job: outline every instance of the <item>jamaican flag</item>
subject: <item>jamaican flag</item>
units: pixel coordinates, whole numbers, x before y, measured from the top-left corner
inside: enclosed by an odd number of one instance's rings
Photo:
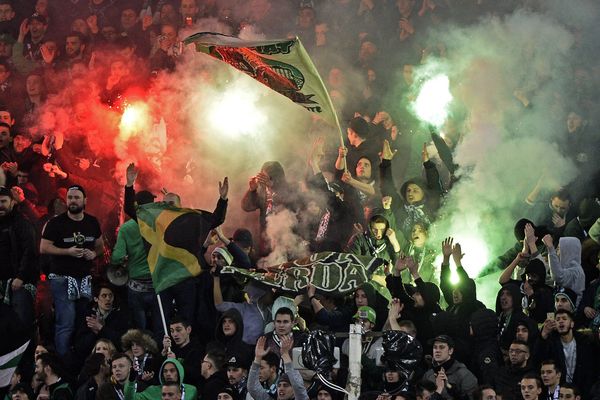
[[[238,38],[221,34],[208,32],[202,32],[191,35],[183,41],[186,45],[193,43],[198,51],[209,55],[230,65],[311,112],[317,114],[333,126],[339,128],[339,122],[329,95],[317,70],[304,47],[298,38],[263,41],[245,41]]]
[[[345,253],[327,252],[320,252],[307,257],[269,267],[267,273],[255,272],[229,266],[224,267],[221,271],[222,274],[236,274],[268,286],[291,292],[297,292],[306,288],[309,283],[315,286],[320,292],[343,295],[353,292],[357,288],[370,281],[370,277],[377,268],[385,264],[383,259]]]
[[[176,284],[201,273],[201,268],[198,256],[203,242],[211,228],[209,219],[204,216],[212,214],[198,210],[175,207],[165,202],[157,202],[143,205],[137,208],[137,220],[141,234],[149,246],[148,253],[148,262],[155,290],[158,293]]]

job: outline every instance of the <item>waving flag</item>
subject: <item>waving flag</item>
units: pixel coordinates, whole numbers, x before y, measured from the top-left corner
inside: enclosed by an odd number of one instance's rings
[[[255,272],[229,266],[223,268],[221,274],[235,274],[249,278],[257,282],[286,291],[297,292],[306,288],[309,282],[319,290],[326,293],[344,295],[352,292],[357,288],[369,281],[372,272],[385,263],[382,259],[345,253],[322,252],[311,255],[311,256],[269,267],[267,273]]]
[[[197,254],[199,250],[198,240],[203,240],[210,228],[202,217],[202,212],[194,209],[178,208],[164,202],[157,202],[143,205],[137,209],[137,220],[141,235],[149,243],[148,262],[155,290],[158,293],[176,284],[201,273],[201,268]]]
[[[241,71],[308,110],[319,115],[326,121],[339,129],[339,123],[332,102],[321,78],[307,52],[298,38],[285,40],[263,41],[246,41],[233,37],[215,33],[201,32],[190,36],[184,40],[185,44],[195,44],[196,50],[209,55],[224,62]]]

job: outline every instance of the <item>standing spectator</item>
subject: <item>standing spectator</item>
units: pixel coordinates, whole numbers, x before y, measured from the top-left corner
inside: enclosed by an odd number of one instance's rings
[[[524,400],[539,400],[543,389],[541,380],[536,374],[532,373],[527,373],[523,378],[520,383],[520,389],[521,395]],[[542,399],[544,398],[542,395]]]
[[[201,374],[204,379],[203,385],[201,386],[200,397],[203,400],[216,400],[220,391],[227,383],[227,377],[225,372],[227,359],[225,357],[225,353],[221,351],[209,351],[202,361]]]
[[[577,238],[567,237],[560,238],[559,242],[560,256],[554,246],[552,236],[547,235],[542,239],[548,250],[548,261],[557,286],[572,289],[577,295],[577,299],[575,305],[577,307],[582,297],[585,287],[585,274],[581,265],[581,243]]]
[[[47,387],[49,395],[49,400],[69,400],[73,399],[73,393],[68,383],[63,378],[58,358],[54,355],[49,353],[45,353],[37,356],[35,367],[35,372]]]
[[[192,383],[200,380],[200,373],[201,361],[205,353],[204,345],[191,335],[192,331],[192,327],[188,321],[178,316],[174,316],[171,320],[169,326],[171,337],[165,335],[162,342],[163,346],[162,354],[171,358],[177,358],[183,365],[185,372],[185,379],[184,383]]]
[[[90,377],[87,381],[78,388],[75,397],[76,400],[95,400],[99,387],[107,381],[109,374],[109,370],[108,361],[102,353],[94,353],[88,357],[85,362],[82,371],[82,375]]]
[[[34,316],[33,302],[36,290],[34,285],[37,281],[38,269],[36,251],[35,252],[36,242],[34,227],[15,209],[15,202],[9,189],[5,187],[0,187],[0,258],[3,266],[0,270],[0,293],[8,295],[8,301],[23,323],[29,329],[33,328]]]
[[[508,351],[509,355],[509,364],[500,368],[493,381],[495,390],[503,399],[510,400],[518,400],[520,392],[519,384],[524,376],[533,370],[529,362],[530,358],[530,350],[527,343],[515,340],[511,344]]]
[[[128,382],[130,372],[132,365],[131,359],[125,353],[115,353],[112,358],[111,363],[111,376],[108,382],[106,382],[100,385],[96,398],[98,400],[107,400],[124,399],[125,395],[125,386]]]
[[[560,383],[562,376],[562,374],[554,360],[545,360],[541,362],[541,377],[544,384],[547,390],[547,400],[558,400],[560,397]]]
[[[84,212],[87,201],[84,188],[75,184],[67,190],[67,199],[68,211],[48,221],[43,231],[40,247],[40,253],[51,255],[49,277],[54,300],[56,317],[55,345],[59,355],[65,355],[70,347],[71,336],[74,331],[76,318],[83,317],[86,301],[92,298],[92,289],[90,272],[95,258],[102,255],[104,249],[99,222],[95,217]]]

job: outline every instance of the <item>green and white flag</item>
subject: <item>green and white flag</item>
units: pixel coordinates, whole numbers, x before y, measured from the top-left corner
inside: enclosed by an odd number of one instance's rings
[[[19,347],[3,355],[0,355],[0,388],[8,386],[10,383],[11,378],[18,364],[30,341],[28,340]],[[7,339],[16,339],[14,338],[4,338]]]
[[[197,51],[207,54],[228,64],[286,97],[295,103],[320,116],[327,122],[339,129],[339,123],[331,99],[319,74],[307,52],[298,38],[266,41],[246,41],[233,37],[216,33],[202,32],[190,36],[183,41],[186,44],[194,44]]]
[[[256,272],[229,266],[223,267],[221,274],[235,274],[272,287],[291,292],[297,292],[306,288],[309,283],[316,287],[321,292],[343,296],[352,292],[370,280],[373,271],[385,263],[383,259],[345,253],[321,252],[307,257],[269,267],[267,273]]]

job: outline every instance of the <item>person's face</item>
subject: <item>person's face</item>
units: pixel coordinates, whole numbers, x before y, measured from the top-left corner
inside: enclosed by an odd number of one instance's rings
[[[81,191],[76,189],[72,189],[67,191],[67,201],[68,211],[72,214],[77,214],[82,213],[85,207],[86,200]]]
[[[228,393],[219,393],[217,397],[217,400],[233,400],[232,396]]]
[[[453,299],[453,304],[461,304],[463,300],[463,296],[459,289],[457,288],[455,288],[452,293]]]
[[[325,46],[327,43],[327,39],[328,27],[326,23],[320,23],[316,25],[315,26],[315,40],[316,46]]]
[[[266,382],[272,377],[275,372],[275,367],[271,367],[266,361],[262,360],[261,361],[259,371],[259,381],[262,382]]]
[[[48,353],[48,351],[44,346],[38,345],[37,345],[34,352],[34,357],[37,358],[40,354],[47,353]]]
[[[396,371],[387,371],[385,374],[385,378],[386,382],[390,383],[394,383],[399,382],[400,378],[400,376],[398,372]]]
[[[4,82],[10,77],[10,73],[9,69],[5,66],[4,65],[0,65],[0,82]],[[0,42],[0,43],[4,43],[5,42]]]
[[[178,386],[174,385],[166,385],[168,386],[163,386],[161,390],[161,396],[162,400],[177,400],[181,399],[181,392]]]
[[[490,389],[486,389],[482,390],[481,395],[481,400],[496,400],[496,393],[493,389],[489,388]]]
[[[520,326],[517,326],[515,338],[517,340],[528,342],[529,332],[528,328],[527,327],[523,325],[518,325]]]
[[[145,354],[145,350],[144,347],[143,347],[137,343],[133,342],[131,346],[131,350],[132,354],[136,357],[140,357],[144,355]]]
[[[221,266],[219,267],[225,266],[227,265],[227,261],[225,259],[221,254],[217,252],[213,252],[211,255],[211,259],[213,267],[214,266]]]
[[[413,305],[417,308],[421,308],[425,306],[425,303],[421,293],[417,292],[415,292],[412,296],[413,299],[415,304]]]
[[[317,395],[317,400],[332,400],[330,393],[325,390],[320,390]]]
[[[329,87],[337,89],[341,88],[344,84],[345,80],[342,70],[338,68],[332,68],[330,71],[328,78]]]
[[[129,69],[125,63],[126,62],[120,61],[114,61],[111,65],[111,76],[112,76],[119,79],[129,74]]]
[[[71,29],[72,31],[81,33],[85,35],[89,34],[88,33],[88,27],[86,21],[80,18],[78,18],[73,21],[71,25]]]
[[[513,306],[513,301],[512,296],[508,290],[503,290],[501,293],[500,298],[500,302],[501,310],[503,311],[507,311],[512,310]]]
[[[359,60],[364,61],[362,62],[367,61],[371,59],[376,54],[377,50],[377,48],[374,43],[367,41],[366,41],[361,44],[359,51]]]
[[[554,364],[543,364],[541,367],[541,377],[544,385],[548,387],[552,387],[559,384],[561,375],[558,373]]]
[[[520,385],[521,390],[521,394],[524,400],[533,400],[538,398],[541,393],[541,389],[538,385],[536,379],[522,379]]]
[[[175,8],[174,8],[172,4],[164,4],[161,9],[160,12],[160,20],[163,22],[172,22],[176,21],[177,17],[177,13]]]
[[[0,7],[0,22],[9,21],[13,19],[15,15],[15,13],[10,4],[1,4]]]
[[[275,318],[275,331],[278,336],[286,336],[290,334],[292,330],[293,326],[293,322],[291,316],[287,314],[277,314]]]
[[[95,353],[99,353],[104,355],[106,360],[110,360],[111,356],[111,352],[110,348],[106,342],[102,341],[101,341],[97,343],[96,344],[94,350]]]
[[[48,13],[48,0],[37,0],[35,7],[35,12],[43,15],[47,15]]]
[[[10,43],[6,41],[2,40],[0,40],[0,57],[2,57],[11,58],[13,53],[12,48],[13,50],[13,45]],[[5,79],[4,80],[0,78],[0,82],[3,82]]]
[[[427,240],[428,236],[427,230],[421,225],[419,224],[415,224],[412,229],[411,232],[411,240],[414,246],[418,248],[422,248],[424,247]]]
[[[371,178],[372,170],[371,163],[368,159],[362,158],[358,161],[358,162],[356,166],[356,175],[359,180],[363,179],[366,180],[370,180]]]
[[[570,302],[566,297],[561,295],[562,296],[559,296],[555,297],[555,309],[556,311],[561,310],[565,310],[571,312],[573,312],[573,310]]]
[[[214,372],[216,370],[215,368],[212,360],[205,356],[202,362],[201,369],[201,375],[206,379],[210,377]]]
[[[562,217],[564,217],[569,209],[570,207],[570,201],[568,200],[562,200],[557,197],[553,197],[551,200],[551,207],[554,212]]]
[[[372,322],[365,318],[357,318],[355,321],[355,323],[361,325],[363,329],[364,332],[369,332],[373,329],[374,325]]]
[[[528,283],[532,286],[534,286],[540,283],[540,278],[537,274],[533,273],[527,273],[526,275],[526,279]]]
[[[163,381],[166,382],[178,382],[179,380],[178,372],[176,366],[172,363],[169,362],[164,365],[162,374],[163,376]]]
[[[355,303],[356,307],[367,306],[368,306],[368,299],[366,293],[363,289],[357,289],[355,293]]]
[[[116,382],[125,382],[129,376],[129,370],[131,367],[131,363],[124,357],[122,357],[112,361],[111,367],[112,369],[112,373],[115,378]]]
[[[569,388],[560,388],[559,391],[559,399],[562,400],[579,400],[581,396],[575,396],[573,389]]]
[[[556,315],[555,320],[557,324],[557,330],[560,335],[566,334],[573,329],[574,324],[567,314],[560,314]]]
[[[0,217],[4,217],[6,215],[11,212],[15,204],[14,200],[9,196],[0,196]]]
[[[509,360],[511,365],[520,367],[525,365],[529,358],[529,349],[525,345],[512,343],[509,348]]]
[[[173,26],[169,25],[163,25],[161,29],[161,35],[165,37],[165,39],[169,45],[174,45],[177,40],[177,32],[175,28]]]
[[[31,75],[27,77],[26,82],[26,90],[28,95],[31,96],[38,96],[42,94],[43,81],[41,76],[35,75]]]
[[[375,223],[370,223],[370,229],[372,234],[375,239],[380,240],[384,238],[386,229],[386,224],[381,222],[373,222]]]
[[[227,375],[228,379],[230,385],[234,385],[242,381],[245,375],[246,377],[246,372],[243,368],[235,367],[228,367],[227,371]]]
[[[294,396],[293,389],[291,385],[287,382],[283,381],[284,382],[279,382],[277,386],[277,399],[280,400],[288,400],[293,398]]]
[[[414,0],[397,0],[397,6],[399,11],[402,15],[403,16],[409,16],[414,8],[415,2]]]
[[[315,13],[313,9],[311,8],[303,8],[299,11],[298,18],[298,26],[303,29],[307,29],[314,25],[315,19]]]
[[[34,371],[38,376],[41,380],[45,380],[47,376],[45,372],[45,369],[43,364],[41,360],[39,359],[37,359],[35,363],[35,369]]]
[[[174,342],[178,345],[181,345],[188,342],[191,331],[191,327],[184,327],[184,325],[180,323],[175,324],[170,324],[170,332]]]
[[[228,337],[235,335],[237,327],[235,322],[232,318],[226,317],[223,319],[222,326],[223,334]]]
[[[29,22],[30,31],[32,39],[39,39],[43,37],[46,31],[47,27],[47,25],[45,25],[40,21],[36,19],[30,19]]]
[[[71,58],[76,57],[80,55],[82,50],[82,44],[80,38],[77,36],[68,36],[66,39],[66,43],[65,47],[66,55]]]
[[[575,113],[576,112],[571,112],[568,114],[567,121],[567,128],[569,133],[573,133],[577,131],[581,126],[583,121],[582,117]]]
[[[453,348],[450,348],[447,343],[441,342],[434,342],[433,349],[433,358],[436,363],[442,363],[450,359],[450,358],[453,353]]]
[[[17,135],[13,140],[13,147],[16,153],[21,153],[31,146],[31,139],[22,135]],[[28,177],[27,173],[24,172],[22,173],[27,175],[26,179]],[[24,181],[27,182],[27,180]]]
[[[10,132],[8,127],[0,127],[0,149],[3,148],[8,147],[11,142],[12,138],[11,140]]]
[[[98,308],[103,312],[107,312],[112,310],[114,299],[114,295],[111,289],[105,288],[101,288],[99,295],[95,299],[98,305]]]
[[[411,184],[407,185],[406,192],[406,198],[408,203],[412,205],[418,203],[422,201],[424,197],[424,193],[422,188],[419,186],[415,184],[411,183]]]
[[[11,400],[29,400],[29,399],[28,395],[24,392],[21,391],[17,391],[11,395]]]
[[[182,0],[180,8],[180,12],[184,18],[187,17],[195,17],[198,12],[198,8],[196,4],[196,0]]]
[[[132,9],[126,9],[122,11],[121,16],[121,25],[126,31],[136,25],[137,20],[137,17],[136,12]]]
[[[110,43],[115,41],[118,35],[117,34],[116,28],[112,26],[104,26],[101,31],[101,33],[105,40]]]

